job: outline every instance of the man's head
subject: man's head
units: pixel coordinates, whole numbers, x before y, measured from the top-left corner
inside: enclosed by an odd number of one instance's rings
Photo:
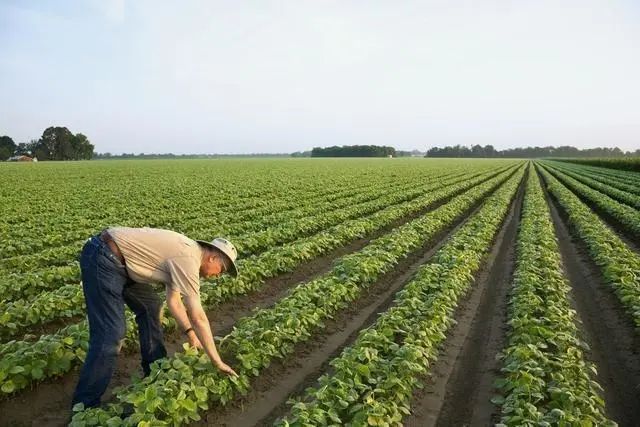
[[[237,277],[237,267],[235,263],[237,256],[237,252],[234,246],[227,239],[217,238],[210,242],[197,240],[203,249],[202,259],[200,269],[200,276],[204,278],[216,277],[226,272]]]
[[[225,262],[223,255],[217,251],[206,248],[203,248],[203,252],[201,264],[200,269],[200,277],[207,279],[211,277],[217,277],[229,270]]]

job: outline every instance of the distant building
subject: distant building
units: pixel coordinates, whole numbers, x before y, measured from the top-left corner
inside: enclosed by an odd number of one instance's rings
[[[13,156],[8,159],[7,161],[14,162],[37,162],[37,158],[33,158],[29,156],[23,155],[16,155],[18,156]]]

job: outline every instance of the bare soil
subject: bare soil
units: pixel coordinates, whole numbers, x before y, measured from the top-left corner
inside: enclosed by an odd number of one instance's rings
[[[640,422],[640,334],[635,329],[631,318],[625,311],[611,286],[607,285],[599,269],[591,259],[585,246],[579,237],[573,234],[565,213],[551,194],[546,193],[559,242],[566,276],[569,280],[572,289],[571,301],[578,314],[580,331],[590,348],[586,355],[596,366],[598,373],[596,381],[604,388],[605,409],[607,415],[621,426],[638,426]]]
[[[521,213],[524,187],[522,183],[481,270],[477,273],[475,283],[455,312],[456,323],[448,333],[437,360],[432,366],[430,376],[424,380],[425,386],[416,392],[411,403],[411,414],[402,421],[407,426],[488,426],[497,421],[496,407],[489,401],[495,393],[493,384],[499,375],[500,364],[495,356],[504,348],[507,328],[507,303],[515,261],[515,245]]]

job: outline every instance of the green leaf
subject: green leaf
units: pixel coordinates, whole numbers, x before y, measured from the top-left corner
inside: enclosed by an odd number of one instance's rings
[[[369,377],[370,375],[370,370],[368,366],[363,364],[358,364],[356,369],[362,376]]]
[[[15,374],[24,372],[25,370],[23,366],[13,366],[9,371],[10,374]]]
[[[114,417],[108,419],[106,422],[107,427],[117,427],[122,425],[123,424],[123,420],[118,416],[114,416]]]
[[[505,398],[502,396],[495,396],[490,400],[493,404],[501,406],[505,403]]]
[[[186,409],[192,412],[195,411],[196,411],[197,407],[196,403],[193,400],[189,399],[184,399],[179,401],[179,404]]]
[[[208,392],[206,388],[201,386],[197,386],[195,389],[195,394],[198,400],[202,401],[206,401],[208,394]]]
[[[40,379],[43,378],[44,374],[44,373],[42,369],[43,368],[35,367],[31,370],[31,374],[32,378],[36,379]]]
[[[15,389],[15,385],[13,381],[12,380],[8,380],[3,384],[1,388],[2,392],[6,393],[10,393],[14,391]]]

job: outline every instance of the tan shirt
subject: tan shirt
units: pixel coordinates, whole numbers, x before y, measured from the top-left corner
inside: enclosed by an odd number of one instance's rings
[[[124,258],[128,274],[133,281],[141,283],[161,283],[185,296],[199,295],[200,289],[199,273],[201,264],[202,250],[198,243],[179,233],[167,230],[147,228],[114,227],[107,230],[114,240]]]

